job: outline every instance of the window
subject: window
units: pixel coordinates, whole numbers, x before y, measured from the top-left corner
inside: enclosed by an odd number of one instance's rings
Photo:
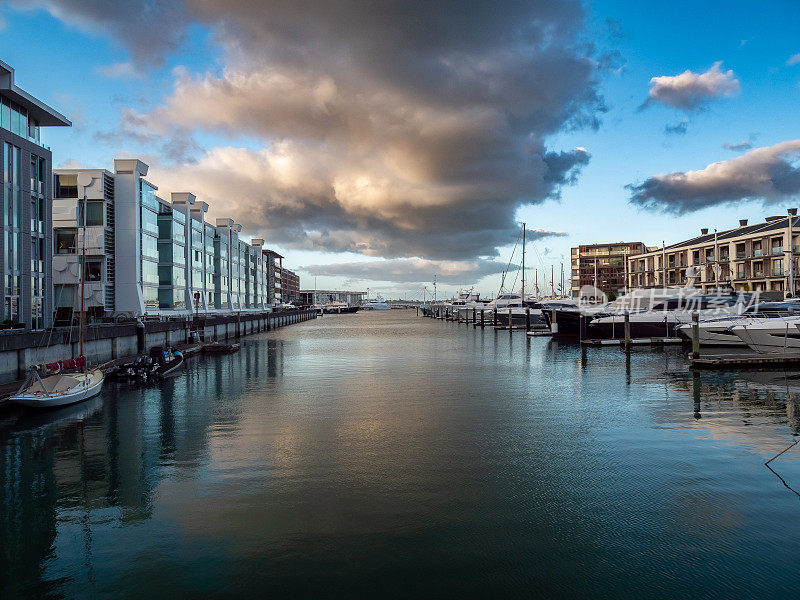
[[[85,265],[85,273],[84,271],[85,281],[92,282],[102,281],[102,261],[94,259],[87,259]]]
[[[56,186],[55,195],[56,198],[78,198],[77,178],[76,174],[60,174],[55,176],[55,182]]]
[[[104,201],[91,201],[86,203],[86,226],[104,226]]]
[[[60,229],[55,231],[55,246],[57,254],[74,254],[76,251],[77,233],[77,229]]]

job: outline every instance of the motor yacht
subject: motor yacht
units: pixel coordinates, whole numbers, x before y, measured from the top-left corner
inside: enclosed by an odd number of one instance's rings
[[[726,316],[703,320],[698,323],[698,338],[701,346],[746,346],[745,342],[737,335],[731,331],[732,327],[739,325],[747,325],[771,318],[789,316],[794,313],[800,315],[800,300],[779,302],[766,302],[755,304],[746,308],[741,315]],[[692,339],[692,323],[681,325],[677,329],[681,336],[687,339]]]
[[[661,300],[646,310],[628,312],[630,338],[662,338],[675,337],[677,327],[692,321],[695,311],[703,319],[737,316],[746,309],[748,298],[742,295],[728,294],[727,295],[694,293],[680,295]],[[598,315],[587,324],[587,337],[594,339],[620,338],[624,336],[624,328],[625,314],[617,314],[607,316]]]
[[[758,353],[800,353],[800,316],[791,316],[780,317],[754,320],[750,322],[732,326],[729,331],[739,337],[745,344]]]

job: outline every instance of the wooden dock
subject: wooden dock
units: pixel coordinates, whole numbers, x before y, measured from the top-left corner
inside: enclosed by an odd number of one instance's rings
[[[682,338],[672,338],[668,337],[658,338],[633,338],[628,341],[629,345],[634,346],[661,345],[675,345],[682,344],[687,341]],[[582,345],[593,347],[614,346],[625,346],[625,340],[616,338],[614,339],[588,339],[580,341]]]
[[[740,354],[703,355],[691,358],[690,368],[698,370],[735,370],[758,369],[772,369],[783,367],[800,365],[800,353],[774,354]]]

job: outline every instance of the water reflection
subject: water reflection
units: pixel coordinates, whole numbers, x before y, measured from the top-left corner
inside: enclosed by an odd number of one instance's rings
[[[800,429],[800,377],[786,373],[691,373],[679,348],[585,349],[576,344],[413,318],[413,313],[334,316],[244,340],[240,354],[190,360],[185,372],[154,387],[110,387],[96,401],[45,414],[6,409],[0,417],[0,597],[139,597],[163,593],[251,597],[269,594],[377,595],[395,584],[399,595],[487,595],[501,591],[520,594],[535,588],[545,595],[684,596],[720,589],[728,595],[781,594],[800,571],[790,556],[799,549],[795,529],[800,462],[791,451],[772,464],[779,481],[762,463],[788,445]],[[655,587],[652,572],[680,574]],[[776,558],[769,542],[779,540],[785,551]]]

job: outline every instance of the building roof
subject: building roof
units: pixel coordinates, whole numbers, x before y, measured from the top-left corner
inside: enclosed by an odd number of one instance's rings
[[[767,234],[772,231],[783,230],[787,226],[789,215],[778,218],[770,217],[770,220],[752,225],[746,225],[731,229],[716,232],[716,236],[717,242],[742,236],[752,235],[760,233]],[[688,240],[666,246],[664,250],[677,249],[689,246],[707,243],[713,243],[715,238],[715,233],[711,232]],[[800,217],[793,216],[792,228],[797,228],[800,223]]]
[[[14,84],[14,69],[1,60],[0,62],[0,91],[2,94],[26,109],[31,116],[38,121],[40,126],[71,126],[72,122],[63,115],[40,100],[34,97]]]

